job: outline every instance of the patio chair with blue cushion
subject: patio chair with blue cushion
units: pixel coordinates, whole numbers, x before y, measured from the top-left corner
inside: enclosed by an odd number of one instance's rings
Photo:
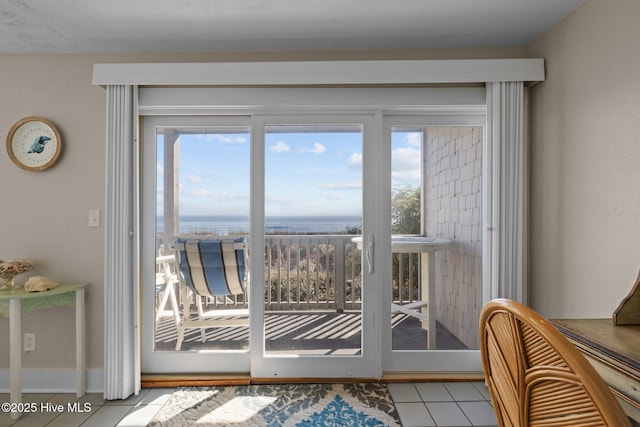
[[[200,329],[202,341],[206,341],[206,328],[249,326],[248,293],[249,280],[248,267],[248,241],[244,238],[236,239],[177,239],[173,246],[176,251],[180,273],[183,309],[182,317],[177,327],[178,331],[176,350],[180,350],[183,342],[186,329]],[[205,310],[203,300],[216,303],[216,307],[211,310]],[[198,312],[192,313],[191,296],[195,296],[195,307]],[[242,308],[235,308],[240,295]]]

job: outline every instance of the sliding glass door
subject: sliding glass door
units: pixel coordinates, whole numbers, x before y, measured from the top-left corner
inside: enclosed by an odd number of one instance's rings
[[[415,109],[342,108],[339,115],[318,107],[307,113],[288,108],[285,114],[262,114],[262,110],[220,114],[148,116],[143,119],[142,232],[142,371],[148,373],[247,373],[256,378],[376,378],[402,372],[481,371],[477,342],[477,319],[485,293],[482,267],[488,262],[482,230],[486,228],[485,205],[487,182],[484,108],[467,108],[459,114],[451,106],[436,114],[434,109]],[[183,244],[180,239],[207,240],[244,240],[246,293],[202,298],[182,280],[177,253]],[[213,315],[224,317],[224,326],[204,324]],[[244,312],[247,323],[236,324]]]
[[[151,117],[144,120],[143,233],[143,307],[142,360],[144,372],[210,372],[215,365],[215,372],[249,372],[249,326],[239,326],[231,322],[242,312],[248,312],[248,294],[217,296],[213,298],[198,295],[186,286],[178,265],[177,249],[178,239],[225,240],[249,237],[250,197],[250,117]],[[200,328],[198,323],[218,325],[214,320],[222,317],[230,326]]]
[[[252,222],[252,247],[264,249],[264,257],[253,259],[253,304],[252,353],[251,376],[273,378],[302,377],[374,377],[378,375],[379,359],[372,327],[377,298],[376,274],[363,268],[362,235],[369,235],[364,244],[372,247],[376,228],[374,190],[378,178],[368,168],[363,159],[375,160],[379,154],[372,127],[373,116],[287,115],[287,116],[254,116],[252,129],[254,137],[252,202],[256,205]]]
[[[380,360],[372,330],[377,294],[374,243],[378,225],[375,191],[379,177],[376,168],[364,168],[363,158],[375,163],[379,155],[372,124],[374,116],[289,116],[219,117],[149,117],[144,121],[144,193],[143,214],[144,220],[143,361],[143,372],[249,372],[258,377],[297,377],[301,376],[372,377],[379,375]],[[234,239],[247,238],[249,249],[247,294],[234,297],[204,298],[185,286],[184,274],[179,270],[178,239]],[[250,309],[250,327],[205,327],[208,316],[241,309]],[[203,328],[185,328],[197,322],[202,322]]]

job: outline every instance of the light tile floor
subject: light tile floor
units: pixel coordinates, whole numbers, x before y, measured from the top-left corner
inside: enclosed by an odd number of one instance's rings
[[[452,427],[475,426],[496,426],[497,422],[491,405],[488,391],[483,382],[425,382],[423,383],[389,383],[388,386],[401,420],[403,427],[447,426]]]
[[[72,394],[23,394],[23,401],[36,410],[13,422],[6,413],[0,414],[0,426],[33,427],[53,426],[58,427],[105,427],[109,426],[130,427],[145,426],[166,401],[174,390],[169,388],[162,389],[143,389],[139,395],[120,401],[105,401],[100,393],[90,393],[78,399]],[[486,387],[482,382],[432,382],[427,383],[392,383],[388,385],[404,427],[429,426],[448,426],[452,427],[473,426],[492,426],[496,423]],[[0,394],[0,402],[8,402],[9,398],[8,394]]]
[[[159,388],[157,389],[143,389],[138,396],[133,396],[126,400],[106,401],[102,398],[102,393],[89,393],[79,399],[73,394],[48,394],[44,393],[24,394],[22,399],[24,403],[35,404],[35,411],[26,415],[15,421],[11,420],[8,414],[4,413],[0,414],[0,427],[10,426],[23,427],[42,427],[46,426],[65,427],[81,426],[86,427],[100,427],[117,426],[130,427],[145,426],[153,417],[176,389]],[[0,402],[9,402],[9,394],[0,394]],[[62,405],[60,412],[56,411],[56,405]]]

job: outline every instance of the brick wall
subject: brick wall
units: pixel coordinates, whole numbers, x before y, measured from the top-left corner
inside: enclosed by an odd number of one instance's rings
[[[452,241],[449,249],[436,253],[436,308],[438,321],[470,348],[478,349],[478,320],[482,305],[482,204],[482,127],[432,127],[425,130],[426,147],[424,151],[425,225],[427,235],[446,238]]]

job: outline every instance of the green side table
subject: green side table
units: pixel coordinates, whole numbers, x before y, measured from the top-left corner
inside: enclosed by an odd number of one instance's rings
[[[62,284],[57,287],[48,291],[36,292],[26,292],[23,287],[0,291],[0,315],[9,318],[10,336],[10,387],[11,419],[17,419],[21,416],[21,412],[17,410],[20,406],[22,398],[22,371],[21,360],[22,342],[21,321],[22,315],[35,311],[57,306],[64,306],[75,307],[76,315],[76,388],[78,397],[84,395],[85,391],[85,290],[86,284]]]

